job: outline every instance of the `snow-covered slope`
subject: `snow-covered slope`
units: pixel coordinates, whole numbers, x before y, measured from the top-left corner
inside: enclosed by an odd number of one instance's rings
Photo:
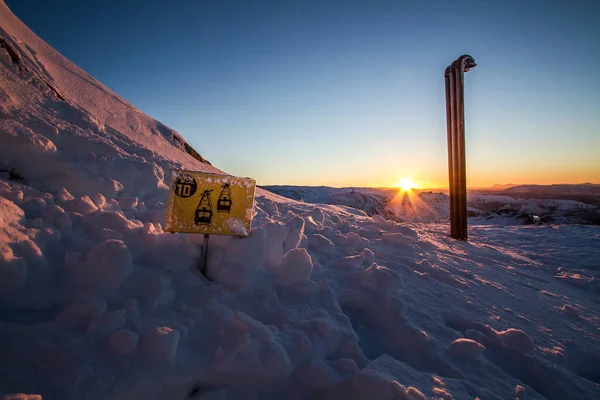
[[[56,53],[20,23],[0,1],[0,34],[5,45],[0,50],[0,159],[7,171],[0,178],[0,398],[25,398],[24,394],[39,394],[45,399],[412,399],[593,399],[600,398],[599,286],[600,228],[591,226],[472,226],[468,244],[447,238],[447,224],[401,224],[343,206],[307,204],[258,190],[250,238],[212,237],[206,278],[197,271],[202,237],[162,232],[169,167],[220,172],[186,153],[179,135],[138,111]]]
[[[92,194],[98,192],[108,195],[143,196],[154,195],[157,199],[165,189],[162,183],[164,172],[176,167],[219,173],[190,147],[178,133],[144,114],[51,48],[17,19],[4,4],[0,1],[0,64],[2,68],[0,76],[0,169],[7,175],[29,182],[39,188],[57,190],[68,185],[74,194]]]

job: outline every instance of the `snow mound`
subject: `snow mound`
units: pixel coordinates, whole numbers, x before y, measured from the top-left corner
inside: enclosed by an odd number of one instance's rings
[[[517,329],[512,328],[501,332],[497,332],[497,336],[502,344],[513,349],[526,354],[532,354],[534,349],[534,344],[530,337],[524,331]]]
[[[470,339],[462,338],[458,339],[451,343],[449,350],[450,354],[454,356],[469,360],[471,360],[479,358],[485,349],[485,347],[479,343]]]

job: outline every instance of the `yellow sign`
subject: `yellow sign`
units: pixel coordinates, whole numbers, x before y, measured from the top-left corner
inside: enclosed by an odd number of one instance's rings
[[[172,173],[166,213],[165,231],[205,234],[249,236],[251,223],[256,182],[254,179],[189,171],[173,170]]]

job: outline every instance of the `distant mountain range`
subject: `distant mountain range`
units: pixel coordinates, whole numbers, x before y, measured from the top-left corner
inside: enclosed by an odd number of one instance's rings
[[[534,184],[524,185],[512,185],[502,189],[502,193],[522,193],[527,192],[561,194],[569,193],[571,194],[575,193],[584,194],[600,194],[600,184],[584,183],[582,184],[563,184],[541,185]],[[499,186],[507,186],[505,185],[494,185],[494,187]]]
[[[596,192],[600,189],[600,184],[589,183],[571,184],[552,184],[548,185],[534,184],[515,184],[510,183],[506,184],[493,184],[492,186],[484,187],[469,186],[467,190],[476,191],[492,191],[523,192],[533,190],[560,192],[568,191],[574,193],[588,193],[591,191]],[[449,188],[424,188],[417,191],[436,191],[447,192]]]
[[[470,190],[468,197],[468,209],[470,218],[476,223],[524,224],[536,222],[535,215],[542,223],[557,224],[600,224],[600,185],[584,184],[580,185],[526,185],[514,186],[499,190]],[[361,210],[370,216],[379,215],[387,219],[399,222],[436,222],[449,218],[449,199],[446,194],[435,190],[418,190],[408,193],[392,188],[343,188],[300,186],[266,186],[262,188],[282,196],[310,203],[340,205],[346,206]],[[494,185],[498,187],[508,185]]]
[[[513,186],[499,191],[488,190],[490,191],[480,190],[475,192],[483,194],[489,193],[499,194],[515,198],[532,199],[546,199],[569,200],[573,200],[600,207],[600,184],[586,183],[581,184],[563,184],[541,185],[534,184]]]
[[[489,189],[494,190],[502,190],[507,189],[518,185],[508,183],[510,184],[496,184],[492,185]]]

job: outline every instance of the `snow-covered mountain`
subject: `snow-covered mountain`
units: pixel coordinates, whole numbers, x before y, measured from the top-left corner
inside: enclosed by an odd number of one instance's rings
[[[298,186],[265,186],[264,188],[282,196],[301,201],[317,204],[343,205],[364,211],[368,216],[378,215],[397,222],[439,222],[449,218],[449,197],[445,194],[428,191],[402,192],[397,189],[379,188],[342,188]],[[476,224],[498,223],[515,225],[536,223],[557,224],[585,224],[600,225],[600,208],[594,205],[568,199],[538,198],[524,198],[494,194],[471,194],[467,197],[469,214],[471,222]],[[565,196],[573,191],[567,191],[566,193],[558,192],[555,197]],[[591,200],[600,201],[600,193]]]
[[[202,236],[164,233],[162,227],[171,167],[222,173],[189,148],[181,135],[145,115],[56,52],[20,22],[0,0],[0,244],[0,398],[5,399],[41,398],[48,399],[427,399],[600,399],[599,285],[600,271],[600,228],[595,226],[471,226],[469,243],[449,239],[447,224],[399,223],[345,206],[308,204],[257,189],[251,237],[211,237],[206,278],[198,270]],[[365,204],[380,207],[379,203],[360,197]]]
[[[533,194],[542,195],[555,195],[553,196],[562,195],[587,194],[600,195],[600,184],[584,183],[586,184],[564,184],[542,185],[514,185],[508,188],[502,190],[502,194],[510,194],[512,193],[519,194],[528,192]]]

